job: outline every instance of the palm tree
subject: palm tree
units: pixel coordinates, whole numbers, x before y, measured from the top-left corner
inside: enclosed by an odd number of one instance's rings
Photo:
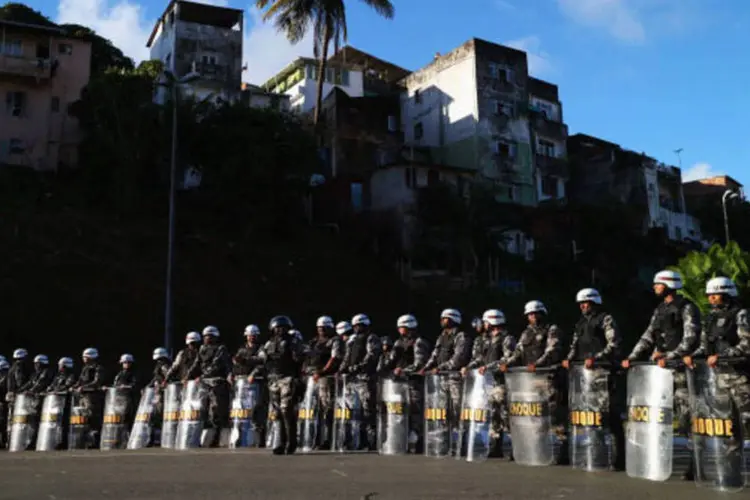
[[[348,36],[345,7],[345,0],[256,0],[255,7],[264,12],[263,17],[264,22],[272,20],[279,31],[283,31],[291,43],[295,44],[302,40],[311,26],[313,30],[313,46],[314,56],[318,62],[316,106],[314,116],[314,122],[317,127],[319,119],[322,100],[323,85],[326,71],[328,49],[332,41],[334,45],[334,51],[337,52],[341,44],[348,42]],[[394,15],[394,6],[390,0],[361,0],[376,11],[380,15],[388,19],[392,19]]]

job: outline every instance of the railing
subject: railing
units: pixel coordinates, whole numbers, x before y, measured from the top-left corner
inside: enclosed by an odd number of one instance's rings
[[[4,55],[0,55],[0,73],[22,76],[33,77],[45,79],[49,79],[52,74],[53,61],[47,59],[20,57],[16,57]]]

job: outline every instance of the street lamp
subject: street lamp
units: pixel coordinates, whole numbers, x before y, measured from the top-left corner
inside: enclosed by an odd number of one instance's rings
[[[727,210],[727,201],[731,199],[739,199],[739,194],[731,189],[727,189],[724,193],[722,197],[722,204],[724,225],[725,235],[725,240],[727,245],[730,240],[729,225]]]
[[[175,202],[176,196],[178,140],[177,128],[178,86],[187,84],[201,77],[197,72],[191,72],[178,79],[171,71],[165,70],[164,74],[166,81],[161,82],[160,85],[170,88],[172,100],[171,160],[170,169],[169,192],[168,239],[165,301],[164,346],[170,353],[173,325],[173,299],[172,290],[174,259],[175,222]]]

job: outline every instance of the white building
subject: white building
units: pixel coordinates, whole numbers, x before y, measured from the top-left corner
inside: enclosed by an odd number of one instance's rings
[[[663,227],[669,239],[677,241],[688,239],[698,242],[702,240],[699,221],[694,217],[688,214],[685,209],[685,201],[681,178],[681,173],[679,169],[654,161],[646,161],[644,165],[643,172],[647,189],[648,211],[648,227]]]

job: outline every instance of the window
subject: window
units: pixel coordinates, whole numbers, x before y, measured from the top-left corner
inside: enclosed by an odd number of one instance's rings
[[[546,119],[552,119],[554,116],[553,110],[554,111],[552,104],[544,102],[539,102],[538,101],[537,106],[542,114],[544,115]]]
[[[39,59],[49,59],[50,57],[50,49],[49,44],[45,43],[39,43],[36,47],[36,57]]]
[[[68,43],[62,43],[58,44],[58,53],[62,55],[72,55],[73,49],[72,45]]]
[[[557,196],[557,178],[548,175],[541,178],[541,189],[542,195],[547,197],[556,198]]]
[[[508,69],[502,66],[495,63],[489,63],[489,71],[491,78],[506,82],[510,80],[510,73]]]
[[[344,69],[337,69],[333,71],[333,81],[336,85],[349,86],[349,71]]]
[[[416,169],[412,168],[407,168],[404,170],[405,174],[405,183],[406,187],[412,189],[417,186],[417,174]]]
[[[203,64],[217,65],[217,61],[216,56],[212,55],[203,55],[201,59]]]
[[[422,97],[419,89],[416,89],[414,93],[414,100],[416,104],[421,104],[422,100]]]
[[[11,138],[9,142],[9,154],[21,154],[25,153],[25,147],[22,140],[17,138]]]
[[[413,131],[415,140],[419,140],[422,139],[424,132],[423,128],[423,124],[421,122],[414,125],[414,129]]]
[[[0,52],[1,52],[9,56],[19,57],[23,55],[23,48],[21,40],[11,40],[5,42],[3,46],[0,47]]]
[[[362,183],[352,182],[350,186],[351,199],[352,207],[355,212],[361,212],[363,208],[363,187]]]
[[[317,76],[318,68],[314,65],[311,64],[306,66],[306,74],[308,79],[317,80]]]
[[[398,125],[396,116],[392,115],[388,115],[388,131],[390,132],[394,132],[398,131]]]
[[[440,174],[437,170],[433,169],[428,169],[427,174],[427,185],[430,186],[437,186],[440,182]]]
[[[513,117],[513,105],[507,101],[493,100],[494,113],[497,115],[504,115],[509,117]]]
[[[9,91],[6,96],[6,109],[8,113],[12,116],[16,117],[20,117],[24,115],[26,100],[26,94],[23,92]]]
[[[517,186],[509,186],[507,189],[507,194],[508,198],[512,201],[517,201],[518,197],[518,193]]]
[[[540,138],[537,142],[537,153],[544,156],[552,157],[556,157],[555,150],[555,144],[549,141]]]
[[[675,227],[675,231],[676,237],[677,240],[681,240],[683,239],[682,230],[680,227]]]
[[[60,106],[60,98],[54,95],[51,99],[51,110],[54,114],[55,113],[59,112]]]
[[[515,145],[501,140],[493,142],[493,151],[496,155],[508,158],[515,158]]]

